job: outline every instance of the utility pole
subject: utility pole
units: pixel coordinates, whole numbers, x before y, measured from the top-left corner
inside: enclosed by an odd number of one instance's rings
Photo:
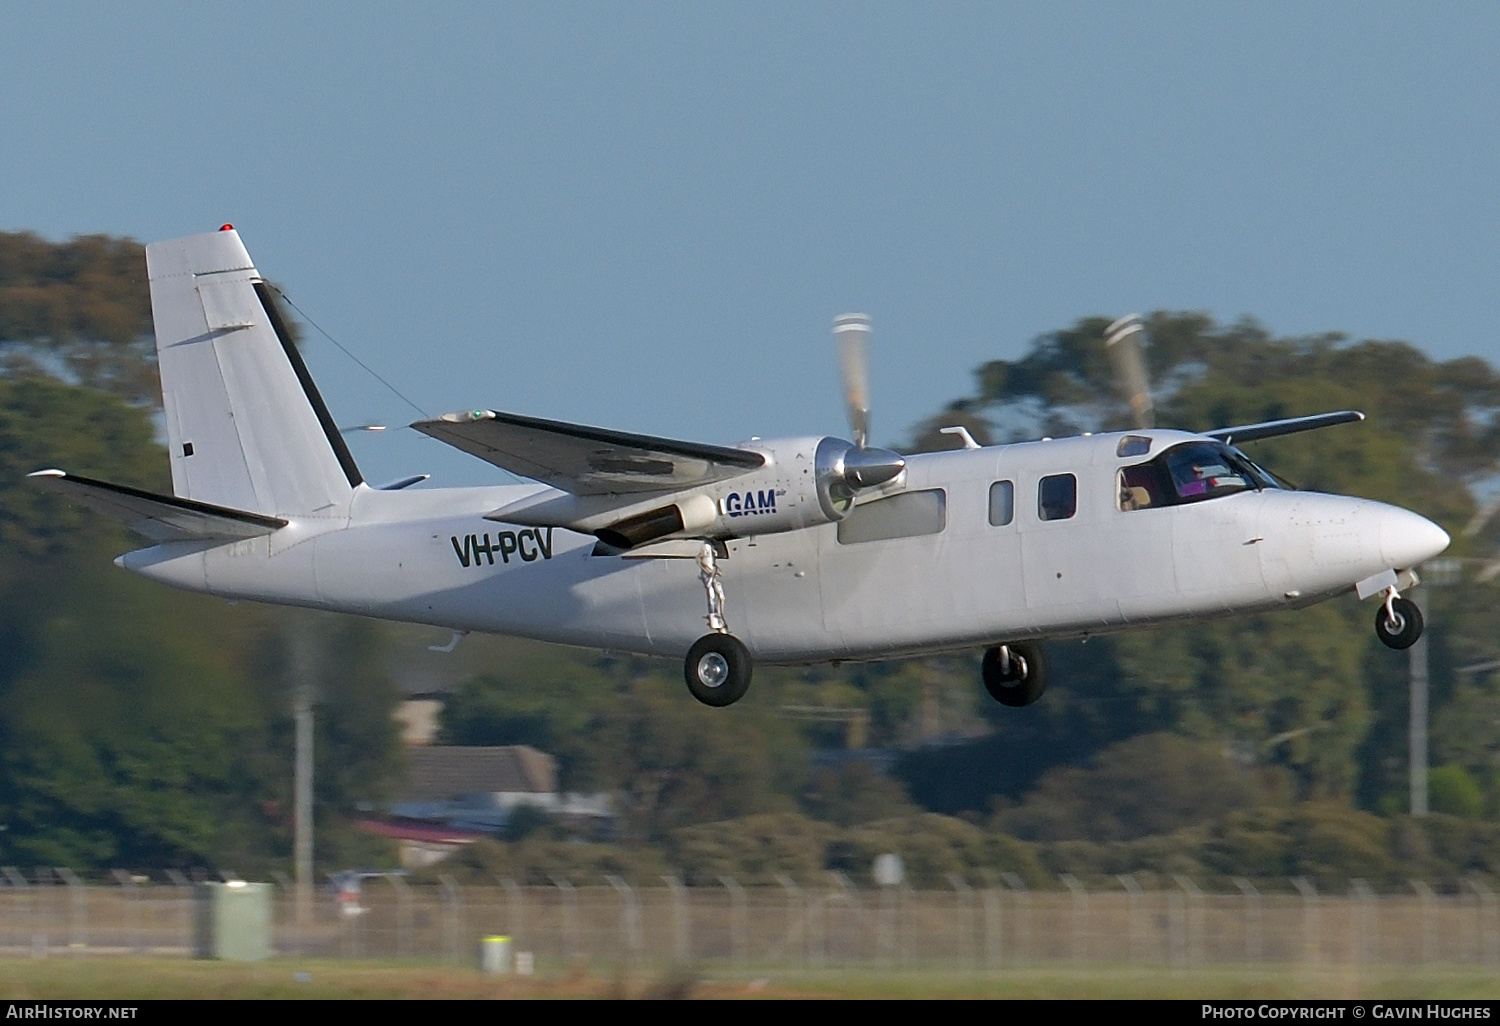
[[[1429,660],[1429,631],[1425,629],[1408,651],[1410,672],[1409,730],[1409,806],[1412,817],[1424,817],[1428,814]],[[1427,589],[1454,584],[1460,569],[1457,559],[1432,559],[1421,567],[1425,587],[1413,588],[1409,594],[1426,623],[1428,619],[1425,599]]]
[[[313,700],[315,668],[311,619],[299,611],[294,613],[290,626],[293,643],[293,686],[292,701],[294,725],[294,864],[296,921],[300,930],[310,929],[312,918],[313,868]]]
[[[1428,812],[1428,704],[1429,684],[1428,661],[1428,635],[1426,629],[1408,651],[1410,668],[1408,741],[1409,745],[1409,809],[1412,817],[1425,817]],[[1419,587],[1409,594],[1425,621],[1427,611],[1424,607],[1424,589]]]

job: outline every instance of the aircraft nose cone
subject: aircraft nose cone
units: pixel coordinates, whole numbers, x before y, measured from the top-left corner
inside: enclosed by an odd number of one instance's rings
[[[1450,543],[1450,537],[1441,527],[1424,517],[1404,509],[1392,508],[1382,519],[1380,532],[1381,550],[1386,564],[1395,569],[1410,569],[1444,551]]]

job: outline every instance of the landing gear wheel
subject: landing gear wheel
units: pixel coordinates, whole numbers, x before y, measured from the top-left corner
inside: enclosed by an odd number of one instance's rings
[[[981,667],[984,686],[993,699],[1008,707],[1022,707],[1037,701],[1045,691],[1046,683],[1045,664],[1039,647],[1028,644],[1011,644],[991,648],[985,651]]]
[[[1382,603],[1375,613],[1375,631],[1381,642],[1392,649],[1408,649],[1421,636],[1424,626],[1421,611],[1415,603],[1405,598],[1395,597],[1389,603],[1389,611],[1386,603]]]
[[[686,684],[692,695],[707,706],[725,707],[739,700],[747,692],[752,672],[752,660],[744,644],[730,634],[712,633],[700,638],[690,649],[686,657],[684,668]]]

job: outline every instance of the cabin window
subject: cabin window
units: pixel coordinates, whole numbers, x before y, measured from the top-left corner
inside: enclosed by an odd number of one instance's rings
[[[1004,526],[1010,524],[1014,517],[1014,486],[1012,481],[1003,480],[992,483],[989,492],[989,523],[994,526]]]
[[[837,523],[837,539],[843,545],[940,533],[946,527],[946,493],[939,488],[898,494],[859,505],[843,520]]]
[[[1070,519],[1075,515],[1077,508],[1077,484],[1075,476],[1071,474],[1058,474],[1042,478],[1039,484],[1038,495],[1038,516],[1043,521],[1052,521]]]

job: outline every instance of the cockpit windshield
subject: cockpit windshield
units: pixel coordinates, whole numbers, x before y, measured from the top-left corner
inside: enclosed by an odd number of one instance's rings
[[[1120,509],[1128,510],[1201,501],[1251,489],[1258,490],[1280,488],[1280,483],[1236,448],[1223,443],[1211,441],[1192,441],[1169,448],[1151,461],[1122,468],[1119,473]]]

